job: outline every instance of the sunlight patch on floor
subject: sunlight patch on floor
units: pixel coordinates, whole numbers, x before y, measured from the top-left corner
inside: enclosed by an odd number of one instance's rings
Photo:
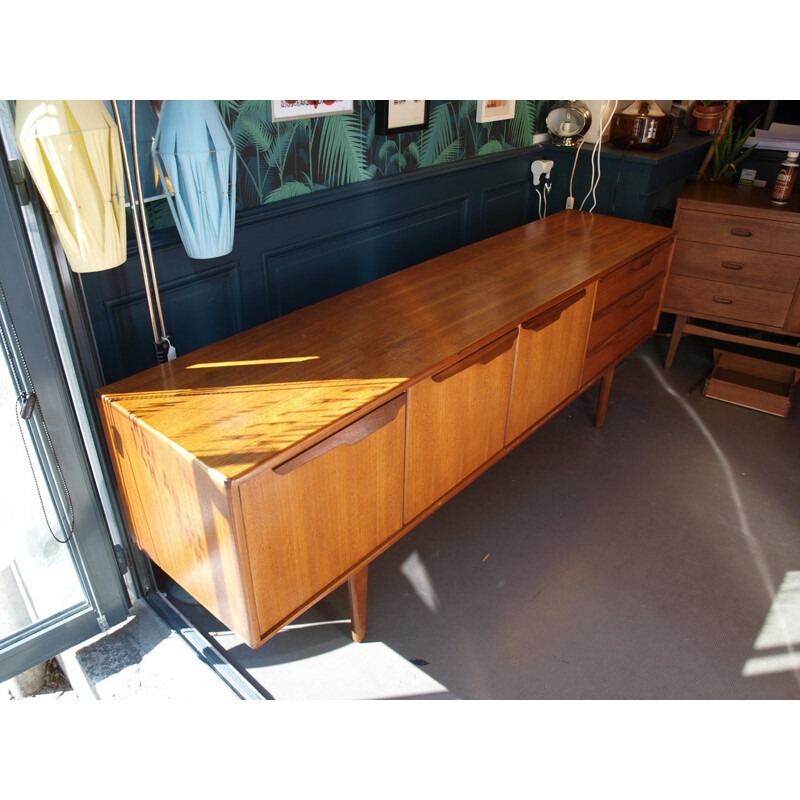
[[[777,672],[795,671],[800,684],[800,653],[796,648],[800,647],[800,571],[789,571],[785,576],[771,605],[763,626],[754,644],[754,649],[763,650],[781,648],[784,652],[761,655],[748,659],[743,668],[742,675],[746,677]]]

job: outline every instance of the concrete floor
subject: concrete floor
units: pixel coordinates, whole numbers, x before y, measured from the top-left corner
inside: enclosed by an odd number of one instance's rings
[[[350,640],[346,590],[340,588],[257,650],[250,649],[199,606],[174,600],[175,606],[266,694],[277,699],[427,698],[434,699],[800,699],[800,401],[784,419],[703,397],[702,386],[686,394],[710,369],[712,342],[691,337],[681,345],[672,371],[662,369],[667,340],[658,336],[637,350],[617,371],[605,428],[597,431],[591,422],[597,390],[590,390],[371,565],[366,643],[355,644]]]

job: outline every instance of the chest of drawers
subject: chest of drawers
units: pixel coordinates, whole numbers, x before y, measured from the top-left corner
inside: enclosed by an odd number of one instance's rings
[[[800,198],[794,196],[788,206],[780,207],[770,204],[770,190],[757,187],[697,182],[687,185],[679,198],[674,225],[678,234],[662,309],[676,315],[665,367],[670,368],[682,334],[693,334],[797,354],[792,338],[800,337]],[[768,332],[776,336],[754,338],[747,330]],[[696,320],[724,325],[708,325]]]

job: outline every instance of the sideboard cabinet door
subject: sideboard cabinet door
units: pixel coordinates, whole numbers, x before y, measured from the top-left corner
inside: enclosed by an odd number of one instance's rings
[[[333,587],[344,574],[401,529],[405,440],[405,394],[388,403],[276,468],[262,469],[242,479],[239,489],[242,526],[245,531],[259,625],[265,638]]]
[[[594,283],[524,322],[520,329],[506,443],[511,442],[542,419],[578,389],[580,380],[596,285]]]
[[[516,329],[409,389],[409,428],[405,520],[409,522],[486,462],[503,447],[517,334]]]

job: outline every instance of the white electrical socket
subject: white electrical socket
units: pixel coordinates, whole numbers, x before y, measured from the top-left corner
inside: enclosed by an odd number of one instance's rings
[[[531,169],[533,177],[533,185],[538,187],[542,174],[548,179],[550,178],[550,174],[554,164],[552,160],[538,160],[533,162]]]

